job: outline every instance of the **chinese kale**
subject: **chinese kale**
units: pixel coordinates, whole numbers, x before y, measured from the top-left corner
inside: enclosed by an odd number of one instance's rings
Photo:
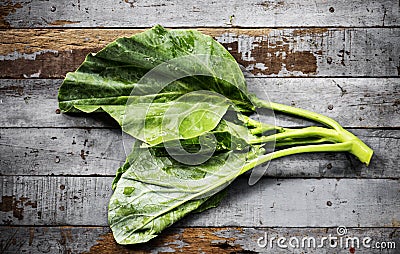
[[[119,38],[97,53],[88,55],[82,65],[74,72],[68,73],[59,91],[59,107],[64,112],[106,112],[120,124],[124,132],[137,140],[126,160],[125,164],[118,169],[113,184],[114,192],[109,203],[109,223],[117,242],[121,244],[132,244],[149,241],[163,230],[189,213],[198,212],[217,206],[224,195],[225,188],[237,177],[257,166],[276,158],[293,154],[313,152],[350,152],[364,163],[369,164],[373,151],[354,135],[344,129],[335,121],[323,115],[290,106],[264,101],[249,93],[242,71],[228,51],[211,37],[192,30],[167,30],[159,25],[151,29],[128,38]],[[323,125],[292,129],[262,123],[250,116],[258,109],[266,109],[310,120]],[[275,151],[270,151],[271,145],[276,147]]]

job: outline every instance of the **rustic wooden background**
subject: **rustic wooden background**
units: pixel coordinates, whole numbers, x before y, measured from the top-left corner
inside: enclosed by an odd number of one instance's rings
[[[325,236],[336,233],[336,226],[346,226],[350,236],[370,236],[376,241],[396,241],[397,248],[383,253],[400,253],[400,199],[400,78],[400,2],[392,0],[349,1],[301,0],[195,1],[109,0],[51,0],[43,1],[1,0],[0,8],[0,253],[124,253],[128,252],[151,253],[175,252],[192,253],[288,253],[281,249],[265,249],[258,247],[256,241],[267,232],[269,236]],[[106,223],[107,205],[111,192],[111,182],[116,169],[125,160],[120,131],[110,118],[81,115],[75,116],[60,114],[57,110],[57,91],[66,73],[75,70],[88,52],[95,52],[118,37],[131,35],[157,24],[172,28],[194,28],[212,36],[229,50],[239,63],[257,76],[248,80],[252,90],[266,89],[271,100],[312,110],[333,117],[372,147],[376,151],[369,168],[365,167],[348,154],[316,154],[293,156],[274,161],[261,181],[250,187],[245,176],[234,182],[229,194],[219,207],[185,219],[149,243],[128,248],[116,245]],[[289,249],[293,253],[354,253],[357,249]],[[277,123],[287,126],[301,126],[309,123],[284,118]],[[360,253],[380,253],[378,249],[364,250]]]

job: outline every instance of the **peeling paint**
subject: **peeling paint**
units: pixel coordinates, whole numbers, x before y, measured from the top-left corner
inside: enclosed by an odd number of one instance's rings
[[[29,230],[29,246],[32,246],[33,241],[34,237],[34,232],[35,234],[34,228],[31,227]]]
[[[17,200],[15,196],[2,196],[2,200],[0,203],[0,211],[3,212],[12,212],[13,217],[19,219],[17,220],[22,220],[23,216],[24,206],[30,206],[33,208],[37,208],[37,203],[38,202],[34,201],[35,202],[29,201],[29,199],[25,197],[21,197]],[[5,223],[4,219],[2,223]]]
[[[98,239],[96,244],[92,246],[88,252],[84,252],[81,254],[88,254],[107,253],[117,253],[121,254],[130,253],[129,249],[126,247],[117,244],[114,239],[112,233],[105,233],[107,234],[100,235],[99,239]]]
[[[71,228],[63,228],[63,230],[60,230],[61,241],[59,242],[63,245],[64,245],[68,242],[73,242],[74,239],[73,238]]]
[[[47,52],[41,51],[40,53],[32,54],[24,54],[14,55],[15,60],[6,60],[0,61],[0,77],[5,78],[11,78],[17,76],[17,78],[49,78],[59,76],[59,73],[65,73],[69,71],[74,71],[85,58],[86,54],[89,53],[88,50],[76,50],[72,53],[69,51],[60,51],[50,50]]]
[[[11,60],[23,59],[28,60],[36,60],[36,57],[43,54],[48,53],[58,54],[58,52],[57,50],[53,50],[47,49],[48,50],[43,50],[28,54],[29,53],[21,53],[17,51],[15,51],[6,55],[0,55],[0,61]]]
[[[91,247],[88,253],[130,253],[134,252],[145,253],[172,253],[176,252],[185,253],[239,253],[253,253],[252,251],[244,249],[240,244],[236,243],[236,238],[233,236],[238,232],[242,232],[241,228],[222,229],[218,228],[190,228],[178,229],[170,228],[161,233],[161,235],[145,244],[140,244],[129,246],[118,245],[114,239],[112,233],[101,235],[97,243]]]
[[[26,78],[39,78],[41,73],[41,70],[40,70],[37,72],[32,74],[26,75],[28,74],[23,74],[23,77]]]
[[[318,238],[332,234],[336,234],[336,228],[270,228],[245,228],[242,233],[230,228],[205,228],[187,229],[196,233],[201,233],[204,231],[225,231],[228,238],[236,238],[235,244],[241,244],[242,248],[229,252],[229,248],[232,243],[230,240],[215,240],[206,245],[207,241],[201,244],[180,250],[172,246],[171,247],[169,242],[157,242],[158,245],[154,245],[154,242],[146,243],[133,246],[118,246],[113,240],[102,248],[98,248],[96,253],[153,253],[157,254],[174,252],[175,253],[274,253],[278,252],[274,245],[275,251],[266,248],[258,247],[257,242],[258,238],[266,233],[270,236],[288,236],[295,237],[300,239],[306,236]],[[45,226],[25,227],[5,227],[0,228],[0,250],[4,253],[87,253],[97,238],[110,230],[106,227],[49,227]],[[399,241],[399,230],[395,228],[352,228],[351,231],[352,236],[361,238],[367,236],[374,236],[374,240],[379,241],[394,241],[398,247]],[[325,245],[325,247],[315,249],[311,248],[287,248],[285,253],[307,253],[311,254],[328,253],[333,249]],[[184,231],[180,229],[172,229],[174,237],[186,238],[179,233]],[[193,234],[191,237],[193,241],[203,241],[203,239],[198,238]],[[219,245],[225,244],[228,250],[221,248],[216,248],[214,244]],[[349,253],[349,248],[340,253]],[[355,252],[364,253],[362,248]],[[195,248],[200,246],[200,250]],[[388,253],[398,253],[392,251]]]
[[[312,28],[308,29],[297,29],[293,31],[293,36],[298,36],[315,35],[322,35],[328,32],[328,29],[326,28]]]
[[[10,23],[6,20],[7,16],[11,14],[16,12],[16,10],[23,7],[21,3],[13,3],[10,1],[4,1],[6,2],[2,4],[4,5],[0,5],[0,28],[6,28],[10,27]]]
[[[80,23],[80,21],[76,21],[64,20],[57,20],[53,21],[47,24],[54,26],[62,26],[72,24],[76,24]]]
[[[136,2],[136,0],[128,1],[130,0],[124,0],[125,3],[129,4],[130,8],[134,8],[136,6],[134,5]]]
[[[276,75],[289,74],[297,74],[301,75],[310,74],[315,74],[317,71],[317,58],[310,50],[298,51],[295,50],[296,42],[287,42],[283,36],[273,34],[258,36],[248,36],[244,35],[238,36],[231,34],[226,34],[216,38],[220,43],[226,47],[239,63],[254,74]]]
[[[246,69],[258,75],[279,76],[334,76],[338,73],[343,76],[362,76],[366,75],[385,76],[398,76],[400,72],[398,58],[392,57],[398,55],[395,42],[389,38],[399,37],[398,31],[370,29],[324,28],[289,29],[248,29],[226,28],[199,28],[197,30],[214,37],[225,46]],[[40,78],[63,78],[66,72],[75,70],[83,60],[87,53],[98,51],[104,46],[118,37],[132,35],[144,30],[139,29],[115,29],[109,30],[95,29],[90,31],[86,29],[14,29],[0,32],[0,55],[16,58],[21,57],[14,62],[5,60],[0,63],[0,78],[22,78],[24,73],[28,76],[41,70]],[[35,64],[25,59],[23,54],[34,54],[42,51],[42,55],[37,54]],[[370,59],[365,49],[374,48],[374,58]],[[58,50],[58,55],[48,50]],[[344,44],[346,50],[341,53]],[[344,38],[343,34],[351,35]],[[20,55],[14,55],[15,50]],[[28,59],[34,55],[27,55]],[[350,48],[363,50],[350,50]],[[388,63],[387,59],[391,59]]]
[[[144,30],[123,30],[119,29],[111,30],[106,30],[70,29],[56,29],[16,29],[0,31],[0,44],[3,44],[0,48],[0,55],[6,55],[16,51],[20,53],[25,53],[29,54],[42,51],[51,50],[56,50],[60,52],[67,52],[72,53],[73,50],[82,50],[95,52],[101,49],[101,48],[117,38],[123,36],[129,36]]]
[[[253,29],[233,28],[215,28],[211,29],[207,28],[199,28],[195,30],[216,38],[218,37],[227,36],[235,37],[236,36],[245,35],[255,37],[262,35],[270,34],[270,32],[274,30],[273,29],[261,28]]]
[[[255,5],[261,5],[264,9],[264,10],[268,11],[281,8],[285,5],[285,2],[283,1],[268,0],[263,2]]]
[[[255,65],[255,69],[256,68],[262,71],[265,71],[267,68],[264,63],[256,63]]]
[[[392,225],[390,226],[395,227],[400,227],[400,221],[395,218],[393,218],[391,222]]]

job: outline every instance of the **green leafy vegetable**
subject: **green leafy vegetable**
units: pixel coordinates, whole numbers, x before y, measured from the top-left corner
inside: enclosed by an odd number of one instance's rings
[[[256,151],[251,151],[244,153],[229,151],[212,156],[207,162],[194,166],[181,164],[169,157],[161,157],[155,156],[151,149],[136,148],[132,151],[135,157],[116,185],[109,207],[109,221],[116,240],[122,244],[128,244],[146,241],[156,236],[161,230],[175,222],[188,213],[197,209],[229,184],[239,174],[242,167],[247,161],[255,158]]]
[[[354,135],[344,129],[334,120],[313,112],[276,103],[263,101],[248,92],[245,80],[240,68],[228,51],[210,37],[193,30],[167,30],[159,25],[151,29],[128,38],[119,38],[97,53],[88,55],[82,65],[74,73],[68,73],[59,91],[59,107],[64,112],[106,112],[120,124],[123,131],[137,140],[124,165],[118,169],[112,185],[114,192],[109,205],[109,223],[117,242],[121,244],[133,244],[147,241],[155,237],[164,229],[190,213],[199,212],[218,205],[224,195],[225,189],[235,178],[257,166],[276,158],[293,154],[313,152],[349,152],[368,165],[373,151]],[[260,122],[251,117],[260,108],[308,119],[320,123],[323,127],[314,126],[296,129],[285,128]]]

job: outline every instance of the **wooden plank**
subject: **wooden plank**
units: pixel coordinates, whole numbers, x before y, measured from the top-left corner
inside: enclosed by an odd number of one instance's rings
[[[176,225],[190,227],[196,226],[205,227],[240,226],[245,227],[332,227],[339,225],[345,225],[349,227],[398,227],[400,219],[400,189],[399,180],[381,179],[344,179],[340,180],[332,179],[274,179],[264,178],[252,187],[248,186],[248,179],[243,177],[234,182],[228,192],[227,196],[218,208],[212,209],[199,214],[193,214]],[[34,176],[6,177],[2,176],[0,186],[2,196],[0,205],[1,225],[42,225],[107,226],[107,206],[111,193],[111,177],[38,177]]]
[[[123,138],[119,129],[74,129],[40,128],[12,129],[0,129],[0,175],[6,176],[33,175],[68,175],[79,176],[98,175],[111,176],[115,175],[116,170],[124,161],[126,157],[125,150],[129,153],[128,142],[123,143]],[[297,155],[281,158],[273,161],[257,170],[265,172],[265,176],[291,178],[318,177],[363,178],[398,178],[400,174],[399,152],[392,149],[400,147],[400,130],[386,130],[356,129],[351,131],[372,148],[375,153],[368,168],[351,155],[343,153],[320,153]]]
[[[221,27],[241,26],[248,27],[261,27],[322,26],[395,26],[400,24],[399,15],[399,7],[397,1],[387,1],[383,0],[369,1],[358,0],[349,2],[344,0],[332,2],[316,0],[311,3],[299,0],[265,1],[251,0],[244,2],[237,1],[230,3],[209,0],[188,3],[184,0],[164,1],[160,2],[149,0],[121,1],[103,0],[94,2],[89,0],[71,1],[37,1],[9,0],[1,4],[0,27],[23,27],[27,28],[38,27],[148,27],[157,24],[174,27],[216,26]]]
[[[0,175],[103,175],[114,176],[117,168],[125,161],[126,155],[124,151],[122,140],[121,130],[117,129],[57,129],[53,128],[37,129],[0,129]]]
[[[395,78],[306,78],[254,78],[247,78],[249,90],[261,98],[314,111],[331,117],[346,127],[360,128],[379,127],[400,127],[400,102],[399,98],[400,88],[399,79]],[[99,114],[83,114],[79,115],[69,114],[57,114],[57,91],[63,80],[0,80],[0,123],[2,127],[108,127],[120,128],[112,118]],[[278,115],[276,119],[272,117],[263,117],[263,121],[278,125],[283,126],[294,126],[309,125],[310,123],[303,120]],[[261,116],[271,116],[271,114],[260,112]]]
[[[118,124],[110,117],[108,117],[104,114],[97,114],[91,115],[85,114],[77,115],[61,114],[57,111],[58,107],[57,95],[59,86],[61,85],[62,80],[36,80],[32,81],[12,80],[0,80],[0,113],[2,117],[0,121],[0,126],[5,127],[84,127],[112,127],[117,128]]]
[[[400,28],[322,28],[272,29],[202,28],[200,31],[213,37],[228,49],[238,62],[253,74],[270,77],[277,76],[283,77],[304,76],[320,77],[343,76],[351,76],[398,77],[400,69],[399,48]],[[88,52],[96,52],[110,42],[121,36],[130,36],[143,30],[131,29],[116,30],[102,29],[15,29],[0,31],[0,78],[61,78],[69,71],[75,70],[81,63]]]
[[[72,253],[153,253],[179,252],[186,253],[258,253],[262,252],[285,253],[333,253],[348,253],[351,246],[350,238],[359,239],[360,247],[355,244],[354,251],[362,253],[391,253],[395,254],[400,245],[400,234],[398,228],[348,228],[346,236],[337,235],[337,228],[252,228],[234,227],[212,228],[171,228],[164,231],[160,236],[146,244],[130,246],[122,246],[115,243],[109,228],[103,227],[0,227],[0,244],[2,253],[51,253],[55,252]],[[338,238],[333,240],[338,246],[330,248],[330,243],[326,242],[319,248],[307,247],[307,241],[301,249],[301,239],[314,238],[317,244],[321,243],[323,237],[330,236]],[[277,245],[277,240],[273,240],[272,249],[269,245],[263,247],[264,242],[257,243],[259,238],[265,237],[266,233],[269,240],[273,238],[285,237],[287,248],[282,248]],[[369,236],[372,240],[370,245],[375,247],[375,243],[385,243],[386,248],[368,248],[362,244],[362,240]],[[291,236],[299,240],[299,248],[287,244]],[[394,243],[396,248],[389,248],[389,243]],[[342,244],[339,242],[342,237]]]
[[[362,128],[375,127],[397,127],[400,123],[400,102],[399,98],[400,90],[400,79],[396,78],[296,78],[257,78],[255,79],[247,79],[249,91],[256,94],[259,98],[310,110],[330,117],[334,119],[344,126]],[[273,123],[275,120],[277,125],[284,126],[305,125],[302,121],[282,117],[278,113],[276,119],[271,119],[271,114],[266,114],[261,111],[259,113],[261,119],[266,122]]]

